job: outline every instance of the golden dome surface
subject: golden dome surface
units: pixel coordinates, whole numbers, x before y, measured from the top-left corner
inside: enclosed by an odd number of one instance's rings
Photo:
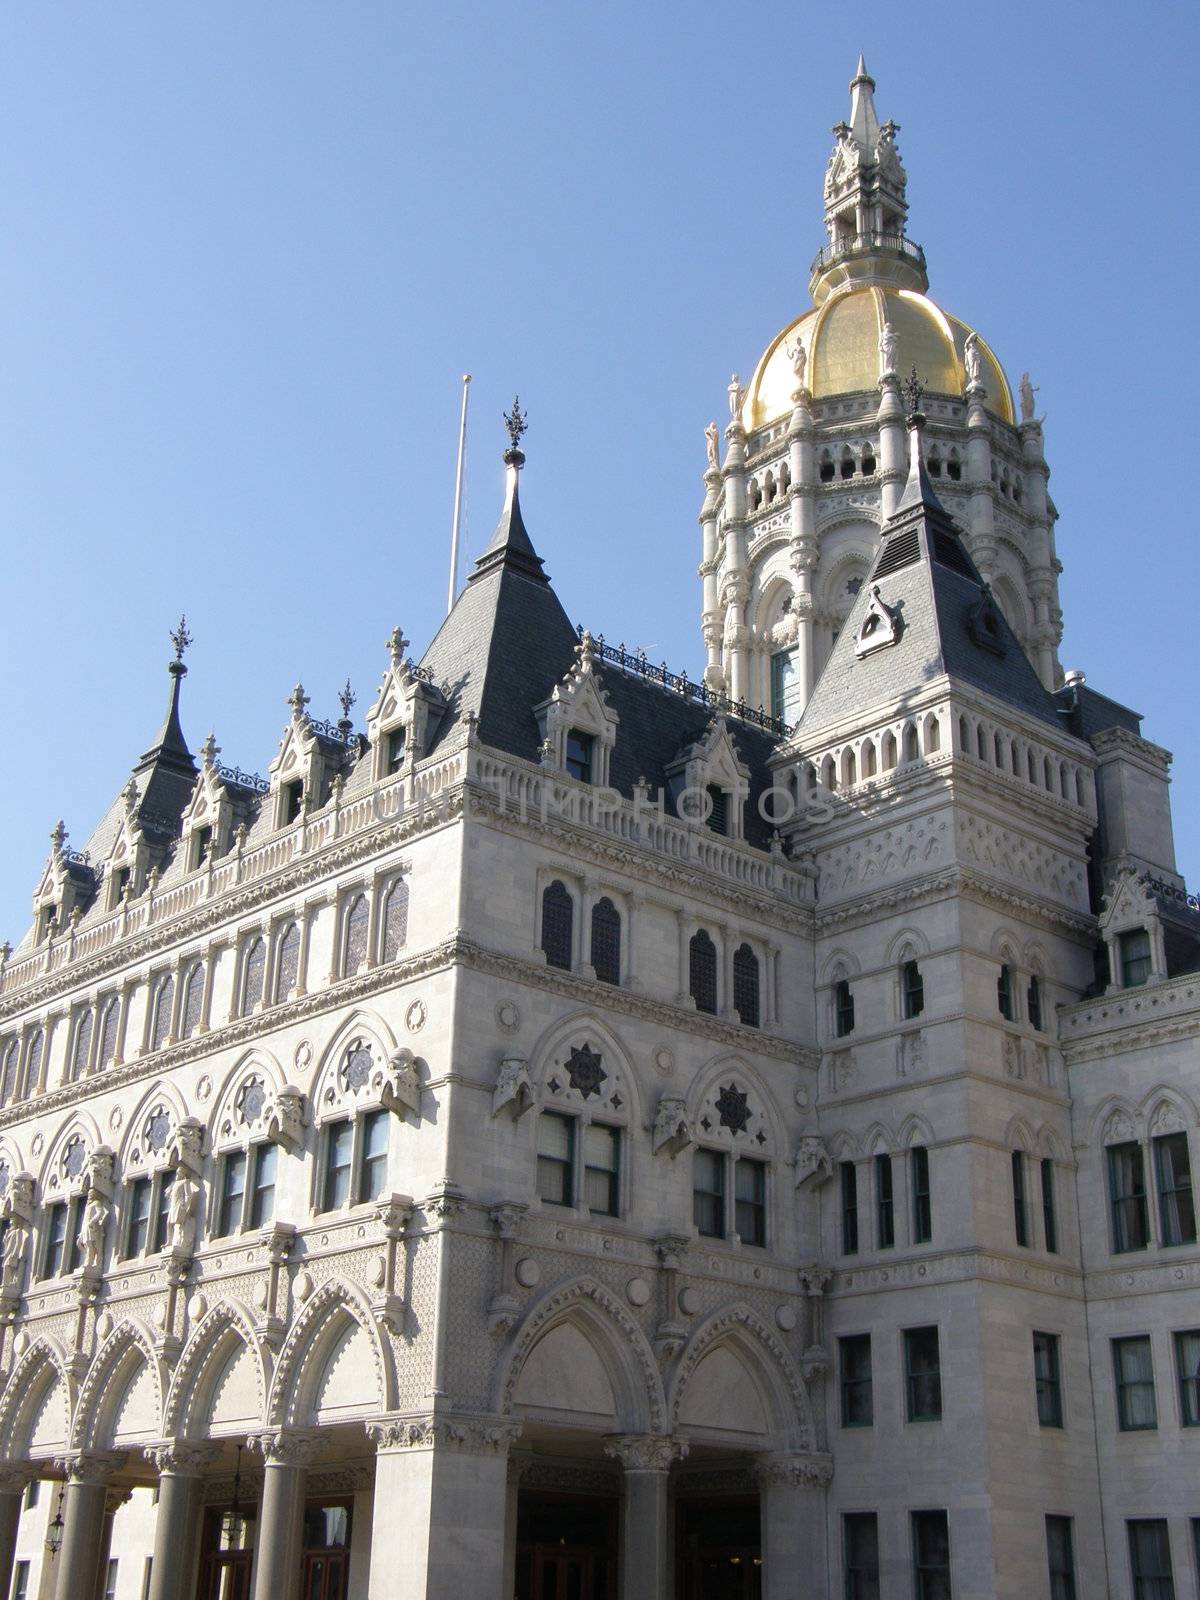
[[[926,392],[960,396],[966,383],[962,352],[971,327],[945,312],[926,295],[911,289],[865,283],[835,294],[785,328],[765,351],[748,386],[742,410],[742,423],[749,432],[791,412],[796,384],[792,353],[798,338],[808,354],[805,381],[815,399],[877,389],[880,365],[879,340],[884,321],[890,322],[897,344],[896,368],[902,379],[914,365]],[[1010,425],[1015,421],[1010,388],[1000,363],[983,339],[979,339],[987,408]]]

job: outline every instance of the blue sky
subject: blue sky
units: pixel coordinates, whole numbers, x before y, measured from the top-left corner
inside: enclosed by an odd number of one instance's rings
[[[1065,663],[1146,715],[1145,733],[1173,750],[1179,867],[1200,884],[1194,697],[1195,496],[1190,391],[1196,379],[1195,6],[927,6],[466,4],[213,0],[201,6],[9,0],[0,19],[0,528],[4,576],[0,663],[10,733],[0,800],[0,937],[19,938],[57,816],[80,846],[154,731],[166,696],[167,632],[185,609],[194,634],[183,721],[194,749],[213,726],[227,762],[266,771],[298,677],[324,717],[348,674],[366,713],[397,621],[421,649],[444,609],[460,374],[473,372],[464,549],[477,555],[500,512],[502,412],[517,390],[531,417],[522,498],[531,531],[570,615],[695,675],[701,662],[697,568],[704,422],[720,414],[730,370],[749,372],[769,338],[807,305],[807,265],[821,241],[822,171],[860,47],[909,170],[910,234],[927,249],[934,298],[981,329],[1014,377],[1028,366],[1039,385],[1064,567]]]

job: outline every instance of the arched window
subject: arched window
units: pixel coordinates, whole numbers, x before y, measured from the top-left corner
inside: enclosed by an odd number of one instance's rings
[[[910,723],[905,726],[903,733],[904,754],[903,758],[905,763],[916,762],[919,758],[919,746],[917,730],[914,724]]]
[[[42,1030],[38,1029],[33,1035],[29,1044],[24,1081],[21,1092],[25,1095],[36,1094],[39,1090],[45,1039]]]
[[[853,749],[847,748],[843,753],[841,763],[841,784],[844,789],[852,788],[857,783],[857,764]]]
[[[244,958],[240,1012],[242,1016],[249,1016],[262,1000],[266,959],[266,947],[262,937],[255,935],[247,949]]]
[[[597,901],[592,910],[591,919],[591,964],[598,980],[615,985],[620,984],[620,961],[621,917],[611,899],[604,897]]]
[[[835,1035],[839,1037],[845,1037],[853,1031],[855,1023],[854,996],[847,978],[837,979],[834,988]]]
[[[881,764],[882,770],[887,771],[893,769],[897,763],[897,745],[895,737],[891,731],[886,731],[883,737],[881,749]]]
[[[774,502],[777,492],[777,485],[773,474],[769,469],[765,477],[764,491],[766,504],[770,504]]]
[[[760,1026],[760,972],[758,958],[748,943],[742,943],[735,952],[733,962],[733,1003],[743,1025],[756,1028]]]
[[[862,746],[861,774],[864,780],[876,775],[877,763],[874,745],[868,741]]]
[[[409,893],[407,883],[402,879],[397,879],[387,894],[384,910],[384,944],[383,957],[386,962],[395,961],[406,943],[407,932]]]
[[[790,469],[786,460],[780,464],[779,473],[779,488],[781,493],[789,489],[791,482]]]
[[[1003,743],[1001,734],[997,731],[994,735],[993,746],[994,744],[994,758],[996,767],[1000,769],[1004,768]]]
[[[295,989],[298,982],[301,935],[297,922],[291,922],[279,943],[275,977],[274,998],[276,1005],[285,1002]]]
[[[902,1014],[905,1019],[911,1019],[923,1014],[924,998],[923,977],[917,959],[908,959],[903,964],[901,970],[901,992]]]
[[[89,1007],[83,1012],[78,1021],[76,1029],[72,1059],[71,1076],[74,1081],[80,1078],[87,1072],[94,1021],[92,1009]]]
[[[1028,1020],[1031,1026],[1038,1031],[1042,1031],[1042,1001],[1040,977],[1035,973],[1030,976],[1027,992],[1027,1010]]]
[[[961,750],[965,753],[969,753],[970,741],[970,731],[968,722],[965,716],[960,715],[959,722],[959,742]]]
[[[940,477],[942,474],[942,459],[939,451],[935,448],[930,454],[927,459],[927,469],[931,477]]]
[[[962,474],[962,465],[957,450],[951,449],[946,466],[946,472],[949,479],[956,482],[961,480]]]
[[[1032,748],[1027,750],[1027,775],[1029,783],[1036,785],[1037,780],[1035,756]]]
[[[1012,774],[1020,778],[1020,758],[1018,745],[1015,739],[1011,742],[1010,749],[1010,762]]]
[[[366,963],[368,949],[369,909],[366,894],[359,893],[352,902],[345,917],[343,976],[354,976]]]
[[[747,488],[749,506],[752,512],[758,510],[762,500],[762,494],[756,479],[752,477],[749,480]]]
[[[868,476],[873,475],[876,469],[876,460],[873,447],[869,442],[864,446],[862,458],[861,467],[863,475]]]
[[[977,728],[977,756],[982,761],[987,761],[987,742],[984,728],[981,723]]]
[[[940,722],[936,715],[931,715],[926,718],[924,729],[925,754],[930,754],[938,752],[940,748]]]
[[[7,1105],[11,1102],[15,1094],[20,1051],[20,1040],[14,1037],[5,1043],[0,1070],[0,1104]]]
[[[832,481],[835,476],[835,465],[829,451],[824,449],[821,458],[819,472],[820,481],[824,483]]]
[[[714,943],[707,931],[701,929],[691,937],[689,952],[689,990],[698,1011],[715,1014],[717,1010],[717,955]]]
[[[1013,1021],[1015,1017],[1015,1005],[1012,967],[1007,963],[1002,963],[997,980],[998,1009],[1005,1020]]]
[[[151,1029],[151,1049],[156,1050],[163,1047],[169,1039],[174,995],[174,978],[168,973],[160,979],[154,993]]]
[[[849,446],[844,446],[840,466],[840,474],[843,479],[848,479],[854,476],[856,468],[854,455]]]
[[[545,888],[542,898],[542,931],[541,946],[546,956],[547,965],[567,970],[572,968],[573,926],[573,901],[564,884],[556,879]]]
[[[201,963],[196,962],[191,967],[185,979],[181,1014],[180,1037],[186,1039],[193,1035],[200,1024],[203,1004],[204,970]]]
[[[1050,758],[1048,756],[1044,758],[1044,786],[1047,791],[1052,793],[1054,788],[1053,772],[1052,765]]]
[[[112,996],[104,1003],[101,1018],[101,1034],[97,1057],[97,1069],[103,1070],[112,1064],[116,1055],[120,1009],[119,1001],[116,996]]]
[[[828,792],[833,792],[836,788],[836,777],[834,761],[832,755],[827,755],[824,759],[821,766],[821,787]]]

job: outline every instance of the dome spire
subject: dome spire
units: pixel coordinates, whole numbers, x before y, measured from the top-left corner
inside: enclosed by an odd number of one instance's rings
[[[864,56],[860,53],[856,73],[849,86],[851,95],[850,134],[867,160],[873,160],[881,131],[874,103],[875,82],[867,72]]]

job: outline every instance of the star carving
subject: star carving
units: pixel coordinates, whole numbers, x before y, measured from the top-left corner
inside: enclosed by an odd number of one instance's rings
[[[721,1088],[715,1103],[721,1125],[735,1134],[745,1132],[750,1118],[747,1092],[739,1090],[733,1083]]]
[[[601,1085],[607,1080],[607,1074],[603,1069],[601,1055],[586,1044],[580,1047],[572,1047],[565,1067],[572,1087],[585,1099],[599,1094]]]

